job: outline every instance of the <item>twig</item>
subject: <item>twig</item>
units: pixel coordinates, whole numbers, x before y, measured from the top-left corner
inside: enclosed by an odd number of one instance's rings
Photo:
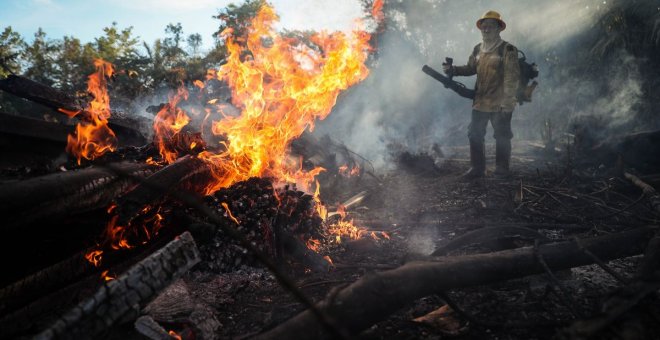
[[[590,251],[588,249],[584,248],[579,238],[575,237],[574,239],[578,247],[581,251],[587,255],[601,268],[620,282],[626,285],[630,283],[629,280],[619,274],[610,267],[594,254]]]
[[[505,322],[500,322],[478,319],[471,314],[465,311],[452,300],[446,292],[443,292],[438,294],[451,308],[454,311],[469,322],[482,327],[487,328],[532,328],[542,326],[553,327],[566,324],[566,322],[546,320],[543,322],[513,322],[509,321]]]
[[[554,274],[547,264],[542,255],[539,251],[539,244],[538,240],[535,240],[534,248],[534,252],[536,256],[537,260],[541,265],[550,279],[553,284],[560,290],[559,298],[563,301],[565,305],[571,312],[575,317],[582,317],[581,313],[577,309],[577,305],[575,301],[569,293],[563,286]]]

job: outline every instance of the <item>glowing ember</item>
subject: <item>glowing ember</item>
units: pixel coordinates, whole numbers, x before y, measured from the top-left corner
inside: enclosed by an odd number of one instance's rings
[[[99,250],[92,250],[85,255],[86,260],[96,267],[98,267],[100,264],[102,257],[103,251]]]
[[[81,123],[77,124],[75,134],[67,136],[67,142],[66,151],[74,155],[77,159],[79,165],[82,158],[91,160],[103,155],[107,152],[115,151],[117,146],[117,140],[113,131],[109,128],[107,124],[111,114],[107,89],[107,78],[111,77],[114,71],[112,65],[100,59],[93,61],[97,71],[88,77],[88,91],[94,98],[90,103],[86,111],[88,114]],[[60,109],[58,110],[72,117],[80,113]]]
[[[350,221],[341,220],[337,222],[332,224],[328,228],[328,232],[332,235],[334,235],[337,243],[341,243],[342,236],[345,236],[351,239],[359,239],[367,231],[363,228],[359,228],[355,226],[352,220]]]
[[[318,240],[313,238],[309,238],[311,239],[307,240],[306,245],[309,249],[313,251],[318,252],[321,244],[322,243]]]
[[[172,330],[171,329],[168,333],[172,338],[177,340],[181,340],[182,338],[179,334]]]
[[[334,264],[332,260],[329,256],[328,257],[327,255],[323,257],[324,259],[330,263],[330,265],[334,266]]]
[[[227,204],[228,203],[222,202],[221,204],[225,210],[229,218],[233,221],[238,225],[241,223],[234,217],[229,208]]]
[[[109,275],[109,270],[106,270],[102,272],[101,277],[105,281],[110,281],[116,279],[114,278],[116,277]]]

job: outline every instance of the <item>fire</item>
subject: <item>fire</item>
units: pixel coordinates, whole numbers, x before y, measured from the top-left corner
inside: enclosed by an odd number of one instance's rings
[[[334,264],[331,258],[329,257],[331,256],[326,256],[328,255],[322,257],[326,260],[326,261],[330,263],[331,266],[334,266]]]
[[[373,18],[378,22],[382,21],[384,17],[384,15],[382,11],[384,3],[384,1],[382,0],[375,0],[372,7],[372,11],[371,13]]]
[[[107,213],[111,215],[104,232],[102,244],[98,245],[95,249],[91,249],[85,256],[88,262],[98,267],[101,263],[102,249],[108,250],[133,249],[138,245],[146,243],[157,234],[162,227],[164,219],[160,212],[160,207],[153,209],[149,206],[145,206],[138,217],[132,220],[126,225],[121,225],[118,223],[117,204],[112,204],[107,208]]]
[[[224,32],[228,52],[227,63],[215,72],[207,73],[228,83],[232,91],[233,104],[242,111],[239,117],[228,116],[212,125],[212,133],[226,137],[225,150],[219,153],[203,152],[198,156],[209,163],[215,180],[205,190],[207,194],[242,180],[257,176],[274,178],[283,182],[296,183],[299,188],[306,190],[321,169],[302,171],[299,163],[288,158],[287,153],[290,142],[301,135],[306,129],[313,130],[316,119],[324,119],[330,112],[340,92],[365,79],[369,72],[365,64],[370,49],[368,33],[357,30],[350,35],[339,32],[331,33],[323,32],[312,35],[310,40],[318,48],[313,48],[295,38],[283,37],[273,29],[277,17],[272,7],[264,5],[252,21],[248,31],[246,46],[238,45],[232,31]]]
[[[162,107],[154,119],[153,127],[155,132],[155,142],[164,161],[169,164],[174,162],[178,158],[178,154],[172,145],[177,134],[189,123],[190,119],[186,113],[181,109],[177,107],[179,101],[188,99],[188,92],[182,85],[175,93],[170,95],[168,104]]]
[[[346,163],[338,168],[338,173],[343,176],[346,177],[360,176],[360,169],[359,165],[356,165],[350,168]]]
[[[109,272],[109,270],[106,270],[102,272],[101,277],[104,281],[110,281],[115,279],[115,277],[110,275]]]
[[[97,268],[100,264],[102,257],[103,251],[99,250],[92,250],[85,255],[86,260],[92,264]]]
[[[177,340],[181,340],[182,338],[179,334],[172,330],[171,329],[168,333],[172,338]]]
[[[309,249],[315,252],[319,252],[321,243],[319,240],[313,238],[309,238],[311,239],[307,240],[306,245]]]
[[[240,224],[239,220],[234,217],[229,208],[227,203],[223,202],[221,204],[225,210],[229,218],[233,221],[238,225],[240,225]]]
[[[82,122],[77,124],[75,134],[67,136],[67,142],[66,151],[74,155],[77,159],[79,165],[82,158],[90,160],[94,159],[108,152],[116,151],[117,141],[115,134],[107,125],[111,114],[109,98],[107,91],[107,79],[113,75],[114,70],[111,64],[100,59],[95,59],[94,64],[97,71],[88,77],[88,91],[94,98],[89,104],[86,110],[87,115]],[[72,117],[78,115],[80,111],[76,112],[60,109],[58,110]]]
[[[357,239],[361,238],[366,231],[364,228],[360,228],[355,225],[352,220],[348,221],[342,219],[337,222],[332,224],[328,227],[328,231],[330,234],[335,236],[335,241],[340,244],[343,236],[349,237],[351,239]]]

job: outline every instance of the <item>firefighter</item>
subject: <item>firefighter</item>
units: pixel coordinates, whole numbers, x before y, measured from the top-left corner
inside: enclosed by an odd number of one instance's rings
[[[500,13],[490,10],[477,20],[476,25],[482,33],[482,42],[475,47],[469,58],[467,65],[459,66],[443,65],[443,70],[447,75],[458,76],[468,76],[477,75],[470,124],[468,128],[468,136],[470,144],[470,152],[471,168],[462,176],[467,179],[481,178],[485,176],[485,137],[488,121],[492,123],[496,145],[496,176],[505,176],[509,174],[509,167],[511,151],[511,140],[513,136],[511,128],[512,113],[517,103],[516,94],[519,82],[520,69],[518,62],[518,52],[516,47],[501,39],[500,34],[506,27],[506,23],[502,19]]]

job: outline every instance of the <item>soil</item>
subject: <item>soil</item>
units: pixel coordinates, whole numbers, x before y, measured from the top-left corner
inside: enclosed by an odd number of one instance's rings
[[[314,301],[320,301],[329,294],[373,272],[396,268],[407,261],[426,257],[437,248],[470,231],[489,226],[510,225],[525,226],[552,240],[592,236],[656,222],[658,217],[645,202],[639,200],[640,190],[595,164],[592,168],[575,169],[566,153],[544,150],[529,142],[521,142],[514,145],[511,176],[504,178],[495,177],[490,168],[485,179],[468,182],[462,181],[460,175],[468,168],[466,147],[442,150],[451,158],[429,160],[429,155],[407,155],[388,172],[380,175],[364,174],[359,178],[345,179],[344,192],[335,191],[335,196],[323,198],[328,202],[340,202],[363,190],[368,192],[365,200],[348,210],[356,225],[370,230],[359,240],[343,239],[340,244],[332,243],[322,248],[321,253],[330,257],[334,265],[329,271],[312,271],[291,258],[280,265],[301,291]],[[469,339],[547,339],[565,336],[576,320],[593,317],[599,313],[605,300],[624,285],[595,264],[555,273],[558,283],[542,274],[483,286],[462,288],[412,301],[404,308],[360,334],[364,339],[439,339],[446,338]],[[229,273],[203,271],[210,266],[200,265],[177,283],[186,287],[196,303],[210,309],[219,323],[216,333],[220,338],[245,338],[276,326],[303,311],[305,307],[277,283],[271,274],[262,268],[244,265]],[[649,298],[626,314],[623,319],[635,319],[643,335],[657,338],[660,334],[657,295]],[[489,245],[472,244],[453,251],[450,255],[490,251],[533,244],[533,239],[513,238]],[[609,262],[609,266],[626,278],[631,278],[641,256]],[[412,321],[449,303],[458,309],[431,323]],[[612,338],[624,333],[626,321],[612,323],[603,338]],[[185,324],[163,324],[169,330],[184,332]],[[487,152],[491,156],[494,152],[491,144]]]

